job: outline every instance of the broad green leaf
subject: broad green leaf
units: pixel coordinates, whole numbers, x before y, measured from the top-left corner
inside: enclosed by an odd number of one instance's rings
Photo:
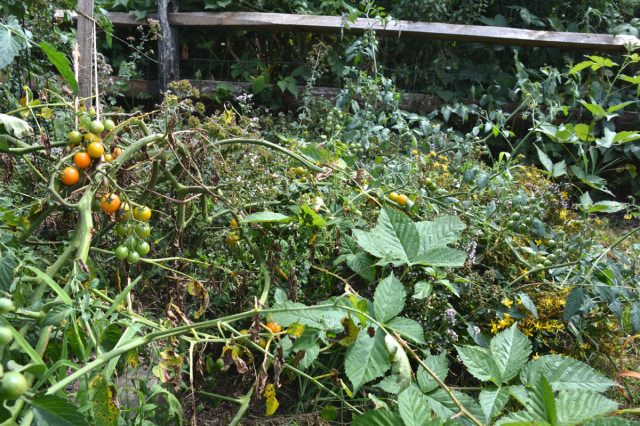
[[[403,421],[406,426],[423,426],[429,423],[428,419],[431,420],[431,413],[425,397],[420,391],[413,386],[410,386],[398,395],[398,409]]]
[[[627,204],[613,201],[601,201],[589,206],[589,212],[602,212],[611,213],[620,211],[626,208],[626,205]]]
[[[628,101],[615,105],[611,106],[607,109],[607,113],[612,113],[626,106],[638,102],[636,101]]]
[[[580,140],[585,141],[591,141],[594,139],[593,138],[590,134],[590,130],[588,125],[581,123],[576,125],[575,125],[574,129],[576,133]]]
[[[412,369],[405,351],[398,341],[392,335],[385,335],[385,343],[391,357],[392,367],[392,375],[396,376],[400,387],[400,391],[406,389],[412,383]]]
[[[415,320],[403,317],[395,317],[388,321],[387,321],[385,325],[392,330],[396,331],[404,337],[412,340],[417,343],[425,344],[424,335],[424,330],[422,326]]]
[[[406,294],[403,284],[392,274],[380,282],[375,290],[374,299],[374,311],[376,319],[383,324],[400,313],[404,307]]]
[[[267,83],[267,81],[264,75],[260,75],[253,80],[252,83],[251,89],[253,94],[258,94],[263,91]]]
[[[542,374],[538,379],[536,383],[529,392],[529,396],[526,407],[528,411],[532,413],[539,420],[547,422],[554,426],[558,423],[554,393],[549,383],[545,377]]]
[[[358,253],[351,255],[347,258],[347,264],[353,271],[357,273],[369,282],[374,282],[376,274],[375,266],[376,262],[375,258],[368,253],[364,252],[358,252]]]
[[[471,374],[479,380],[484,381],[492,380],[497,384],[502,383],[502,377],[491,355],[491,351],[477,346],[455,346],[459,355],[468,371]]]
[[[109,324],[103,331],[100,336],[98,344],[104,352],[108,352],[115,348],[117,344],[120,340],[123,334],[123,332],[118,325],[114,324]]]
[[[447,393],[442,389],[438,389],[426,395],[430,408],[435,412],[438,417],[443,418],[449,418],[461,412],[460,410]],[[459,391],[453,390],[452,393],[465,408],[478,420],[483,424],[485,421],[484,414],[479,404],[470,396]],[[475,425],[465,415],[458,415],[454,418],[455,422],[467,426]]]
[[[259,212],[248,215],[240,222],[251,223],[267,222],[286,223],[291,222],[297,219],[294,217],[289,217],[284,215],[280,213],[272,212]]]
[[[562,176],[567,173],[567,168],[565,160],[561,160],[560,162],[553,164],[553,167],[551,172],[554,177],[558,177]]]
[[[71,88],[75,95],[78,93],[78,85],[73,70],[69,61],[62,53],[58,51],[52,46],[43,41],[39,43],[40,48],[44,51],[50,61],[56,68],[66,82]]]
[[[581,312],[586,311],[592,304],[591,298],[588,295],[584,287],[578,286],[572,289],[566,299],[564,315],[564,320],[568,320],[574,315]]]
[[[442,381],[444,382],[448,373],[448,361],[445,352],[435,356],[431,355],[427,356],[423,361],[426,366]],[[427,371],[424,367],[420,366],[417,373],[417,380],[420,387],[423,392],[426,393],[431,391],[439,386],[437,382]]]
[[[428,297],[431,293],[433,289],[433,285],[429,282],[425,281],[418,281],[414,286],[414,294],[411,298],[418,299],[423,299]]]
[[[604,58],[599,56],[592,55],[587,57],[594,62],[591,67],[595,70],[599,68],[600,67],[611,67],[619,65],[608,58]]]
[[[582,426],[636,426],[640,425],[640,422],[636,422],[619,417],[606,417],[604,418],[598,418],[585,422]]]
[[[510,395],[509,390],[503,387],[489,387],[481,390],[479,397],[479,402],[487,420],[491,421],[504,407],[509,399]]]
[[[320,417],[325,420],[330,421],[334,421],[337,419],[338,415],[338,411],[336,407],[331,405],[328,405],[323,408],[320,414]]]
[[[546,153],[543,151],[537,146],[534,147],[536,148],[538,155],[538,157],[541,163],[548,172],[552,172],[553,168],[553,163]]]
[[[44,395],[33,398],[31,407],[33,408],[34,417],[38,425],[57,426],[90,426],[85,417],[78,409],[78,407],[69,401],[56,395]]]
[[[432,266],[450,267],[463,266],[468,254],[463,251],[447,247],[437,247],[420,254],[412,260],[411,264],[418,264]]]
[[[91,410],[96,426],[117,426],[119,421],[119,409],[115,403],[116,399],[116,390],[113,385],[109,385],[101,372],[92,380],[89,386],[89,398],[91,402]]]
[[[590,419],[607,415],[618,409],[618,403],[607,398],[597,393],[588,391],[578,390],[567,390],[559,393],[556,402],[558,419],[560,423],[570,425],[579,424]]]
[[[503,382],[507,382],[516,376],[527,361],[531,351],[531,345],[528,338],[519,330],[515,324],[513,326],[497,334],[490,342],[491,351],[493,359],[500,373]]]
[[[623,131],[616,133],[614,139],[613,138],[613,143],[618,143],[620,144],[629,142],[635,140],[640,139],[640,133],[631,131]]]
[[[326,226],[327,222],[316,213],[311,207],[307,205],[300,206],[300,223],[306,223],[312,226],[320,227],[321,228]],[[307,221],[307,218],[311,218],[310,222]]]
[[[420,248],[420,241],[416,229],[415,223],[404,214],[394,209],[387,207],[381,211],[376,228],[378,241],[385,247],[387,247],[387,252],[393,256],[397,254],[408,260],[418,252]]]
[[[367,332],[360,332],[355,343],[348,348],[345,358],[345,372],[353,387],[354,394],[359,390],[362,385],[382,376],[391,366],[387,349],[385,343],[383,333],[378,329],[374,337],[370,337]]]
[[[353,426],[403,426],[404,424],[400,416],[387,410],[380,409],[378,410],[371,410],[355,418],[351,424]]]
[[[439,247],[443,247],[450,243],[457,241],[460,237],[460,231],[464,230],[466,226],[459,218],[455,216],[446,215],[437,217],[433,222],[425,221],[416,223],[416,227],[420,236],[420,251],[425,252],[433,248]]]
[[[9,292],[11,287],[14,273],[14,269],[18,266],[18,263],[11,252],[0,252],[0,289],[6,292]]]
[[[528,385],[534,385],[537,381],[540,375],[544,375],[551,385],[554,391],[567,390],[581,390],[599,392],[603,392],[613,386],[617,386],[617,384],[606,377],[589,366],[575,359],[557,355],[547,355],[528,362],[522,369],[520,373],[520,378],[523,384]]]
[[[528,294],[522,292],[517,294],[517,296],[519,300],[526,309],[532,314],[535,319],[538,319],[538,316],[537,309],[534,302],[532,300]]]
[[[27,122],[19,118],[4,114],[0,114],[0,134],[8,134],[14,137],[19,139],[23,137],[32,133],[32,129]]]
[[[20,25],[15,17],[10,15],[7,20],[7,25],[0,24],[0,70],[12,63],[15,56],[19,55],[23,46],[23,40],[21,36],[16,33],[20,30]]]
[[[46,315],[42,323],[43,326],[47,326],[52,325],[59,327],[63,325],[63,321],[65,321],[70,314],[74,311],[74,308],[70,306],[61,304],[53,307]]]

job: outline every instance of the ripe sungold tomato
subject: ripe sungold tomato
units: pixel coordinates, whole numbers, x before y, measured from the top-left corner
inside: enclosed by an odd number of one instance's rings
[[[110,153],[108,153],[104,155],[104,161],[108,163],[114,160],[114,156]]]
[[[234,231],[238,231],[240,229],[236,220],[237,219],[232,219],[230,222],[230,226]]]
[[[404,207],[407,203],[408,199],[407,195],[401,194],[399,195],[398,196],[396,202],[400,205]]]
[[[395,192],[391,192],[388,196],[388,198],[392,201],[397,202],[399,195],[399,194]]]
[[[101,207],[104,212],[109,213],[113,213],[117,210],[120,205],[120,198],[115,194],[107,194],[101,198]]]
[[[69,133],[69,140],[70,144],[75,145],[76,145],[82,142],[83,137],[81,133],[76,130],[74,130]]]
[[[264,349],[265,347],[266,349],[266,344],[267,344],[266,340],[262,337],[260,337],[260,339],[258,343],[259,346]]]
[[[268,322],[266,325],[266,326],[271,332],[275,334],[281,332],[281,327],[279,324],[272,322]]]
[[[97,134],[89,132],[84,135],[84,140],[89,143],[95,143],[93,142],[99,143],[100,141],[99,137]]]
[[[103,155],[104,151],[104,149],[103,145],[99,142],[91,142],[87,147],[87,152],[90,157],[95,158],[99,158]]]
[[[134,218],[139,221],[144,222],[148,221],[150,219],[151,215],[151,211],[148,207],[144,206],[139,206],[134,209],[133,214]]]
[[[113,154],[114,158],[116,158],[122,154],[122,149],[118,147],[117,147],[113,149]]]
[[[76,166],[81,169],[88,168],[91,164],[91,158],[87,152],[80,152],[76,154],[75,154],[73,158],[73,160]]]
[[[75,168],[71,167],[67,167],[61,172],[60,177],[61,181],[66,185],[73,185],[77,183],[79,179],[79,174],[77,170]]]

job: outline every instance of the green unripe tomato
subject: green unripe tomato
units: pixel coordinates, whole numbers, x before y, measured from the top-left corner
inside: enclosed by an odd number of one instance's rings
[[[520,220],[520,214],[516,212],[515,212],[511,214],[510,219],[514,221],[516,221]]]
[[[138,243],[138,239],[132,235],[130,235],[123,242],[125,246],[131,250],[135,250],[137,247]]]
[[[11,331],[8,327],[0,327],[0,346],[2,346],[6,345],[11,342],[13,338],[13,334]]]
[[[123,246],[118,246],[115,251],[115,255],[118,259],[123,260],[128,257],[129,251],[127,247]]]
[[[146,238],[150,235],[151,229],[151,228],[148,224],[144,223],[140,223],[135,226],[135,232],[138,237],[142,238]]]
[[[0,400],[15,400],[24,394],[27,389],[27,381],[21,373],[13,371],[4,372],[4,376],[0,380]]]
[[[98,134],[102,133],[105,129],[104,125],[99,121],[95,120],[90,123],[89,128],[92,133]]]
[[[111,119],[107,119],[105,120],[104,120],[102,124],[103,124],[104,130],[105,131],[109,132],[113,130],[115,126],[115,124]]]
[[[131,226],[129,223],[125,222],[120,222],[116,227],[116,232],[119,236],[123,237],[131,232]]]
[[[69,136],[69,142],[74,145],[80,144],[83,140],[83,136],[79,131],[75,130],[74,130],[69,133],[68,138]]]
[[[224,360],[222,358],[218,358],[215,362],[215,368],[218,370],[222,370],[222,369],[224,366]]]
[[[145,255],[149,253],[150,249],[150,245],[145,241],[144,241],[140,243],[139,243],[136,250],[140,255]]]
[[[557,244],[555,240],[551,239],[549,241],[548,239],[547,246],[550,248],[555,248]]]
[[[140,255],[139,253],[135,251],[130,251],[127,257],[128,262],[133,264],[137,263],[140,259]]]
[[[533,222],[533,220],[529,217],[528,217],[524,219],[524,224],[527,226],[531,226]]]
[[[0,298],[0,314],[6,314],[15,310],[15,306],[12,300],[7,298]]]
[[[552,253],[547,256],[547,259],[551,262],[555,262],[557,258],[557,256],[556,255]]]

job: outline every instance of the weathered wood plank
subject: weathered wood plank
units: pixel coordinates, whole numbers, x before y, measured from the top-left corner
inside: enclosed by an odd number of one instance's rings
[[[172,25],[183,26],[240,28],[250,30],[323,32],[334,33],[345,32],[360,33],[371,26],[379,35],[465,42],[545,47],[624,51],[628,44],[640,44],[640,38],[628,35],[619,35],[542,31],[502,27],[480,26],[422,22],[400,21],[391,21],[384,25],[377,21],[370,21],[361,17],[354,23],[348,23],[350,29],[345,29],[341,17],[330,16],[245,12],[180,12],[168,14],[168,22]],[[114,24],[123,25],[146,25],[146,20],[136,21],[133,16],[123,13],[109,13],[109,17]],[[148,15],[148,18],[157,19],[157,15]]]
[[[78,83],[78,96],[81,98],[88,98],[93,96],[93,43],[95,34],[94,31],[93,22],[87,18],[93,16],[93,0],[78,0],[78,10],[82,13],[78,19],[77,30],[77,38],[79,58]],[[93,104],[92,99],[89,99],[83,103],[88,110]]]
[[[159,70],[159,89],[163,92],[167,90],[169,82],[179,79],[178,42],[178,38],[177,29],[170,24],[167,18],[168,12],[177,12],[177,2],[172,0],[159,0],[158,5],[160,29],[160,35],[159,46],[158,50],[159,58],[158,66]]]

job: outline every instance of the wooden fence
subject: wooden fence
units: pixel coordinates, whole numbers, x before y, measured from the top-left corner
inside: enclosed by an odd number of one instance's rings
[[[334,33],[361,33],[370,28],[374,29],[377,35],[392,37],[403,37],[464,42],[603,51],[625,51],[628,45],[640,44],[640,40],[634,36],[546,31],[539,31],[502,27],[480,26],[391,20],[384,24],[379,21],[359,18],[354,22],[344,21],[341,17],[329,16],[242,12],[178,12],[175,0],[158,0],[159,13],[148,15],[148,19],[155,19],[160,22],[162,38],[159,42],[159,81],[155,83],[136,82],[135,87],[148,93],[166,90],[168,83],[179,78],[176,26],[230,28],[241,28],[246,30],[319,32]],[[438,100],[421,95],[405,95],[402,103],[410,109],[437,107]],[[109,13],[108,17],[114,25],[148,25],[147,20],[138,20],[132,15],[125,13]],[[86,14],[71,12],[72,17],[78,20],[78,41],[87,43],[93,39],[93,34],[82,34],[80,30],[87,31],[88,25],[80,26],[84,21],[88,21]],[[78,10],[88,10],[91,0],[78,0]],[[215,92],[215,82],[206,82],[204,92]],[[313,90],[330,96],[335,89],[318,88]],[[64,11],[56,14],[62,16]]]

